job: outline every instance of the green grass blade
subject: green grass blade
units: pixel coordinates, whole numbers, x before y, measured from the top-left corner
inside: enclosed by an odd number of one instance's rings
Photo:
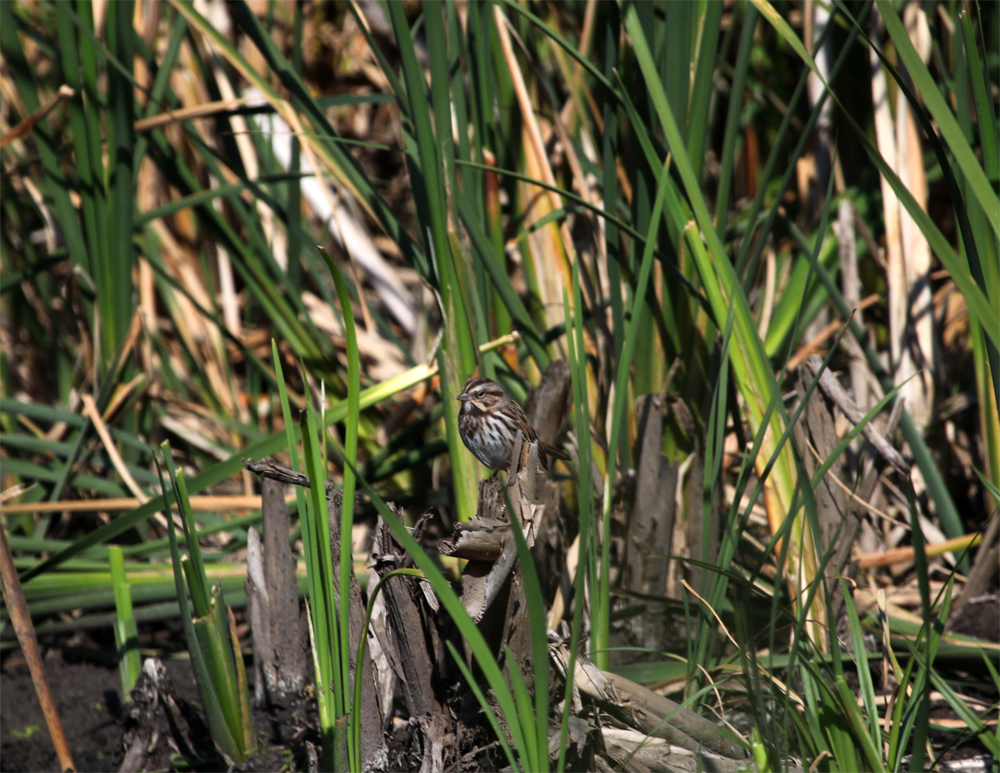
[[[132,126],[134,121],[134,87],[131,79],[119,71],[108,74],[108,144],[109,162],[108,251],[93,257],[101,316],[102,366],[108,370],[126,334],[131,318],[133,246],[131,229],[122,225],[132,223],[134,202],[132,165],[134,145]],[[106,30],[109,47],[117,59],[131,69],[134,58],[133,0],[124,0],[108,6]]]
[[[120,547],[108,546],[108,559],[114,591],[116,612],[115,639],[119,657],[119,669],[121,678],[123,702],[131,703],[131,691],[135,684],[141,670],[141,661],[138,646],[138,634],[132,606],[130,587],[125,574],[124,557]]]
[[[340,302],[347,346],[348,380],[348,400],[346,430],[344,438],[346,459],[349,463],[344,468],[342,488],[343,496],[341,511],[340,536],[341,540],[339,561],[340,575],[339,588],[349,589],[353,564],[352,557],[352,543],[355,494],[355,470],[358,463],[358,427],[360,415],[360,360],[353,311],[345,282],[333,259],[325,249],[318,248],[335,282]],[[349,689],[350,677],[350,604],[346,602],[347,594],[343,592],[340,607],[339,631],[342,644],[339,651],[342,686],[346,694]],[[361,751],[351,743],[349,753],[356,766]],[[352,715],[361,712],[358,705]],[[361,680],[360,673],[354,678]]]
[[[610,449],[617,450],[619,437],[626,419],[624,410],[629,392],[627,383],[629,378],[641,319],[637,309],[644,304],[652,266],[653,248],[669,186],[670,158],[662,166],[656,197],[650,218],[650,229],[643,252],[640,270],[626,331],[622,355],[618,365],[615,389],[615,403],[612,416]],[[609,632],[608,619],[610,612],[610,581],[608,575],[610,568],[610,531],[612,491],[615,476],[616,456],[611,452],[608,459],[608,472],[605,476],[601,576],[597,603],[599,615],[593,634],[596,653],[595,662],[600,668],[607,668],[609,663],[608,643],[607,638]]]

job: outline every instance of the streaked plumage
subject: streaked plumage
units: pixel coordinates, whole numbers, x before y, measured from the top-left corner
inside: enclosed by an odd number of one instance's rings
[[[463,391],[457,398],[463,405],[458,418],[460,433],[465,444],[477,459],[491,469],[507,468],[510,464],[517,432],[521,430],[524,444],[538,441],[537,436],[521,406],[508,397],[500,385],[487,378],[474,378],[467,382]],[[543,465],[547,464],[547,453],[566,460],[568,455],[547,443],[539,442],[539,457]]]

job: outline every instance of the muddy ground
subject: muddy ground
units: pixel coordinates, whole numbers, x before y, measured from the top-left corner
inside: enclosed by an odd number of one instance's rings
[[[125,721],[118,669],[57,649],[46,652],[45,669],[78,771],[118,771],[125,754]],[[27,668],[17,651],[7,657],[0,678],[0,771],[58,771],[58,763]],[[155,745],[144,766],[148,770],[186,769],[225,770],[227,766],[216,754],[207,734],[191,663],[186,660],[163,660],[173,692],[188,727],[179,734],[170,727],[164,712],[158,712]],[[297,698],[265,711],[254,710],[254,725],[263,750],[238,768],[247,771],[305,770],[307,766],[305,740],[317,743],[315,702]],[[189,749],[178,744],[178,737],[190,739]]]

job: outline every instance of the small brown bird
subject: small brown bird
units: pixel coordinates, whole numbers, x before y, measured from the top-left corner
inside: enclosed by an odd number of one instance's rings
[[[507,395],[499,384],[487,378],[474,378],[467,382],[463,391],[457,398],[463,405],[458,418],[461,437],[466,446],[480,462],[492,469],[508,468],[511,464],[511,459],[518,430],[522,432],[524,445],[538,441],[540,462],[547,466],[547,454],[562,459],[570,458],[565,452],[549,444],[539,441],[535,431],[530,425],[523,408]]]

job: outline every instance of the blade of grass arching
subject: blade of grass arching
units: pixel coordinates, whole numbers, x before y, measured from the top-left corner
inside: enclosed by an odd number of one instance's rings
[[[108,546],[108,560],[114,592],[116,612],[116,623],[114,629],[115,639],[119,660],[119,669],[122,686],[122,698],[125,703],[131,703],[131,691],[135,684],[141,669],[141,661],[138,646],[138,634],[132,606],[130,587],[125,574],[123,553],[120,547]]]
[[[906,29],[891,3],[881,0],[876,0],[877,7],[900,58],[929,111],[991,225],[996,238],[1000,238],[1000,200],[990,184],[985,171],[965,137],[949,105],[913,45]]]
[[[740,288],[721,242],[715,230],[686,152],[674,117],[663,91],[635,10],[630,6],[626,14],[625,23],[659,117],[664,127],[668,142],[695,216],[697,226],[684,216],[678,205],[668,200],[668,210],[686,237],[718,324],[722,326],[728,312],[728,299],[734,298],[736,347],[731,347],[736,378],[749,408],[751,425],[755,431],[771,395],[777,390],[773,373],[764,353],[744,295]],[[786,450],[780,457],[780,463],[773,471],[772,507],[782,514],[787,513],[794,481],[790,452]],[[773,437],[780,436],[783,430],[782,413],[783,404],[778,404],[778,412],[771,417]],[[703,238],[708,242],[708,251],[702,242]]]
[[[935,672],[931,672],[932,685],[944,698],[947,703],[968,728],[995,758],[1000,754],[1000,741],[997,736],[983,720],[952,688],[948,681]],[[985,662],[995,676],[996,670],[992,663],[986,657]]]
[[[494,253],[493,246],[471,210],[471,206],[462,196],[457,203],[462,223],[468,232],[475,252],[486,269],[495,288],[503,300],[505,305],[538,367],[543,370],[551,360],[542,342],[542,338],[507,274],[500,256]]]
[[[612,80],[606,77],[596,65],[586,57],[573,45],[546,23],[533,13],[525,6],[520,5],[513,0],[503,0],[503,4],[506,9],[517,13],[523,16],[536,26],[547,36],[557,43],[579,64],[593,77],[620,100],[620,95],[615,89]]]
[[[757,19],[757,11],[750,3],[744,7],[741,33],[730,91],[720,161],[719,183],[716,198],[716,227],[721,239],[725,233],[733,173],[737,135],[740,126],[743,103],[743,97],[749,65],[750,55],[754,45],[753,37]],[[774,147],[779,147],[784,134],[780,130]],[[761,190],[766,187],[766,183],[761,186]]]
[[[23,581],[54,568],[64,561],[95,545],[101,544],[126,531],[164,509],[165,497],[161,495],[91,532],[26,572],[22,577]],[[289,422],[284,430],[271,434],[266,438],[245,448],[224,461],[213,465],[191,479],[189,486],[191,494],[196,494],[242,471],[244,458],[260,458],[274,454],[288,447],[287,431],[297,438],[300,431],[299,427]],[[362,391],[360,397],[360,409],[364,410],[396,394],[431,378],[436,373],[436,369],[426,365],[419,365],[401,374]],[[326,411],[325,421],[327,425],[345,420],[347,413],[347,400],[341,400]],[[169,502],[172,495],[168,493],[165,500]]]
[[[389,236],[400,248],[404,256],[426,279],[430,278],[428,263],[416,244],[403,228],[393,212],[351,154],[334,142],[327,142],[320,139],[310,138],[304,141],[312,142],[342,184],[349,188],[363,206],[381,225]],[[325,115],[324,110],[311,95],[308,87],[289,64],[272,38],[245,1],[242,0],[229,6],[242,31],[251,39],[291,97],[291,102],[295,109],[305,114],[319,136],[335,138],[337,134]],[[213,39],[229,62],[246,78],[264,93],[271,104],[286,104],[271,87],[269,81],[257,73],[230,43],[203,18],[184,3],[176,2],[175,6],[195,26]],[[391,67],[384,67],[383,71],[390,83],[397,83]],[[398,100],[404,97],[393,88]],[[358,25],[368,34],[362,21]]]
[[[459,161],[458,164],[480,169],[529,183],[534,186],[554,190],[562,197],[593,212],[634,239],[641,245],[645,245],[647,235],[638,231],[627,222],[613,215],[609,210],[596,207],[568,190],[549,185],[535,178],[506,169]],[[689,294],[711,315],[711,307],[689,278],[669,262],[663,251],[654,248],[654,254],[659,260],[664,261],[671,280],[680,283]],[[637,133],[644,144],[644,150],[648,160],[657,158],[646,135]],[[469,219],[464,215],[468,210],[463,210],[463,222],[470,232],[478,225],[474,222],[469,226]],[[480,242],[472,238],[474,247]],[[499,274],[503,270],[493,267]],[[497,253],[495,249],[491,254],[496,257]],[[630,101],[626,99],[625,104],[630,106]],[[660,161],[655,161],[656,167],[660,165]],[[486,235],[480,234],[484,241]],[[630,115],[638,115],[633,111]],[[505,295],[504,302],[508,302]]]
[[[367,652],[367,645],[374,606],[380,592],[389,579],[396,577],[414,577],[422,580],[423,574],[419,570],[411,569],[396,569],[381,577],[373,589],[368,590],[363,626],[358,639],[358,648],[354,663],[364,663]],[[360,711],[353,711],[350,718],[350,729],[352,741],[355,749],[361,749],[361,742]],[[354,683],[351,701],[351,706],[360,706],[362,702],[362,685],[363,679],[357,678]],[[486,716],[495,724],[495,717],[487,709]],[[509,759],[514,759],[507,749]],[[499,738],[503,738],[502,734],[498,733]],[[495,730],[500,729],[495,725]]]
[[[203,222],[232,254],[240,257],[231,263],[283,336],[294,348],[297,354],[317,361],[323,357],[322,350],[307,330],[305,325],[290,307],[290,300],[269,277],[263,275],[254,253],[215,208],[204,204],[197,208]],[[162,131],[153,131],[151,135],[150,153],[165,174],[169,182],[180,190],[184,196],[202,189],[196,178],[174,147],[170,145]]]
[[[610,531],[613,491],[620,434],[627,419],[625,412],[631,366],[639,331],[640,316],[637,312],[645,300],[653,259],[653,249],[664,205],[670,185],[669,180],[671,160],[668,156],[661,169],[655,200],[650,217],[650,229],[643,252],[635,293],[630,308],[622,355],[616,366],[615,398],[611,421],[609,448],[608,470],[605,476],[602,521],[602,555],[597,599],[593,601],[597,611],[594,628],[591,633],[595,655],[594,662],[598,667],[606,670],[609,666],[610,655],[608,651],[610,631]]]
[[[357,467],[360,382],[360,360],[353,311],[345,282],[333,259],[325,249],[318,248],[335,282],[340,303],[347,347],[348,376],[347,417],[344,445],[346,463],[343,474],[340,534],[341,539],[339,563],[340,571],[339,589],[349,589],[353,563],[352,546],[355,493],[355,476],[354,471]],[[343,644],[339,648],[342,689],[349,695],[350,665],[350,604],[345,601],[346,594],[342,594],[340,606],[339,626],[340,640]],[[349,752],[355,765],[360,751],[351,744]],[[359,672],[355,678],[361,679]]]
[[[780,204],[795,176],[796,162],[804,152],[829,95],[825,89],[814,105],[808,119],[798,133],[799,138],[791,155],[786,155],[782,150],[785,138],[792,127],[792,119],[797,114],[802,97],[806,95],[809,72],[803,70],[781,122],[775,142],[761,175],[757,193],[745,217],[747,223],[753,224],[758,223],[758,217],[766,196],[772,196],[771,182],[780,162],[786,170],[777,190],[773,192],[773,202],[760,228],[760,235],[755,241],[753,229],[744,236],[736,266],[738,275],[744,277],[744,291],[749,292],[752,287],[760,258],[767,241],[766,236],[772,232],[774,221],[781,209]],[[848,37],[841,49],[829,75],[829,83],[834,82],[853,49],[855,37]],[[815,44],[814,49],[820,49],[837,25],[827,23],[820,38]],[[866,0],[857,18],[865,19],[872,6],[873,0]]]
[[[889,184],[953,279],[965,298],[970,314],[983,324],[994,344],[1000,343],[1000,332],[989,322],[1000,316],[1000,309],[994,307],[975,280],[968,265],[961,260],[937,226],[925,212],[869,139],[864,131],[834,93],[827,91],[838,105],[866,153]],[[765,17],[825,85],[823,78],[800,41],[788,25],[765,0],[752,0]],[[921,122],[925,121],[921,106],[915,104],[914,113]],[[948,165],[942,154],[937,154],[943,170]],[[965,220],[960,207],[955,211],[960,221]],[[930,135],[931,145],[935,146],[936,134],[931,130]],[[906,84],[897,80],[903,93],[907,93]],[[1000,214],[995,216],[1000,221]]]

